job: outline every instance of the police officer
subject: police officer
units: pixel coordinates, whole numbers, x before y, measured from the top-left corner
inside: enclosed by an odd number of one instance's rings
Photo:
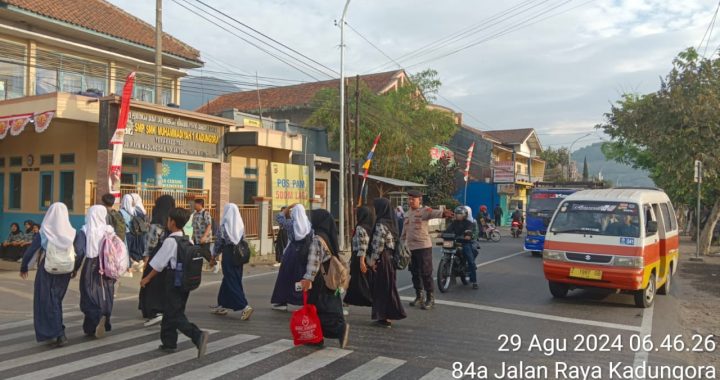
[[[428,220],[452,216],[452,212],[448,210],[434,210],[429,207],[423,207],[421,203],[423,194],[415,190],[411,190],[407,193],[409,197],[409,210],[405,215],[403,231],[401,237],[412,254],[410,266],[413,285],[416,291],[416,299],[410,302],[410,306],[419,306],[424,310],[429,310],[434,306],[433,283],[432,243],[428,229]]]

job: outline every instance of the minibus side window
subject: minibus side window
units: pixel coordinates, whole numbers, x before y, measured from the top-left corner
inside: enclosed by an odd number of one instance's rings
[[[645,206],[644,204],[645,218],[645,233],[646,237],[654,236],[658,233],[656,232],[652,234],[648,233],[648,222],[654,221],[657,222],[651,208],[651,206],[646,204]]]
[[[660,206],[662,214],[664,227],[666,232],[670,232],[675,231],[677,227],[676,222],[674,219],[674,215],[671,214],[670,208],[667,203],[661,203]]]
[[[653,213],[657,222],[658,226],[658,232],[660,232],[661,237],[664,237],[666,231],[669,231],[669,225],[668,218],[665,218],[662,212],[659,204],[653,202],[652,207]]]

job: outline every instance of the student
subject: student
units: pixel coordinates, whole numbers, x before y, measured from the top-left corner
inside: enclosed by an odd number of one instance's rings
[[[33,229],[35,224],[34,221],[30,220],[26,220],[24,223],[24,227],[23,240],[20,245],[22,247],[26,247],[30,245],[33,241],[36,234]]]
[[[125,221],[120,212],[113,208],[115,201],[115,196],[111,194],[107,193],[101,197],[102,204],[106,207],[107,211],[107,224],[113,227],[116,234],[121,240],[125,241],[126,234],[126,230]]]
[[[187,209],[174,208],[170,211],[166,224],[170,233],[169,238],[165,239],[161,247],[148,264],[151,270],[141,281],[141,287],[144,288],[153,283],[159,284],[163,290],[166,302],[164,308],[160,335],[161,343],[160,350],[168,353],[175,352],[177,348],[178,331],[189,337],[198,349],[198,357],[204,356],[206,351],[209,333],[200,329],[188,320],[185,314],[185,308],[190,293],[174,286],[175,271],[177,263],[177,254],[178,246],[175,237],[183,237],[182,227],[189,221],[190,213]]]
[[[128,250],[131,258],[136,262],[134,266],[138,272],[142,272],[143,263],[142,261],[145,250],[145,241],[147,232],[143,233],[132,233],[132,223],[130,226],[131,231],[127,239],[128,241]],[[149,222],[146,209],[144,207],[142,199],[139,194],[135,193],[130,194],[134,208],[135,218],[140,220],[146,222],[149,229]]]
[[[132,221],[136,213],[133,199],[130,194],[125,194],[122,198],[119,212],[122,217],[125,224],[125,237],[124,241],[129,253],[130,251],[131,239],[134,244],[135,236],[131,234],[131,227]],[[131,267],[128,271],[123,274],[123,277],[133,278]],[[135,260],[141,260],[141,256],[138,255],[136,259],[131,255],[131,260],[130,264]],[[137,255],[137,252],[134,253]]]
[[[31,246],[26,250],[21,264],[20,275],[23,279],[28,279],[28,266],[37,251],[40,250],[34,286],[33,315],[36,340],[40,342],[51,341],[58,347],[66,344],[65,328],[63,321],[63,313],[62,302],[67,290],[71,274],[50,274],[44,268],[44,255],[49,243],[59,250],[66,250],[72,247],[76,232],[70,224],[67,207],[62,203],[57,202],[50,206],[43,220],[40,232],[34,239]]]
[[[113,307],[115,280],[104,276],[100,274],[100,252],[103,239],[108,234],[114,235],[114,229],[106,223],[107,217],[107,209],[101,205],[96,205],[89,208],[85,220],[85,224],[77,235],[74,244],[76,255],[76,262],[73,278],[82,265],[79,288],[80,292],[80,308],[84,315],[83,328],[85,335],[102,338],[106,332],[111,330],[110,318]]]
[[[2,251],[2,259],[13,261],[17,261],[18,259],[22,258],[23,254],[23,250],[22,246],[24,239],[24,234],[20,231],[20,227],[18,223],[12,223],[10,228],[10,232],[8,236],[7,240],[2,243],[3,250]]]
[[[209,265],[216,266],[215,257],[221,253],[225,256],[222,265],[223,278],[217,298],[218,306],[211,311],[218,315],[227,315],[229,311],[241,311],[241,320],[248,320],[253,312],[253,308],[248,304],[242,284],[243,268],[244,264],[236,265],[234,260],[229,257],[234,254],[233,251],[243,238],[245,230],[243,221],[236,204],[229,203],[224,206],[222,221],[216,239],[215,248]]]
[[[287,231],[289,242],[282,256],[282,260],[271,298],[272,310],[287,311],[289,304],[301,306],[303,302],[302,293],[295,290],[295,284],[301,280],[306,271],[309,248],[313,236],[311,223],[302,204],[296,204],[285,209],[282,218],[277,217],[282,229]]]
[[[175,207],[175,201],[170,195],[163,195],[155,200],[155,205],[152,211],[152,218],[150,227],[145,239],[145,250],[143,259],[145,263],[145,267],[143,273],[143,277],[146,277],[152,269],[147,263],[153,258],[160,248],[168,234],[167,229],[167,223],[170,211]],[[164,289],[158,281],[140,289],[139,296],[139,308],[142,312],[143,318],[147,319],[144,326],[148,327],[161,322],[164,299]]]
[[[204,199],[199,198],[194,200],[194,211],[192,215],[193,243],[202,247],[204,251],[210,252],[210,244],[212,240],[212,218],[209,212],[204,207]]]
[[[372,271],[369,271],[366,262],[366,257],[370,242],[370,235],[373,231],[375,220],[374,215],[369,207],[364,206],[357,208],[356,212],[357,222],[352,239],[352,252],[350,270],[351,278],[347,293],[344,298],[345,302],[350,305],[361,306],[372,306],[372,289],[371,285],[373,282]]]

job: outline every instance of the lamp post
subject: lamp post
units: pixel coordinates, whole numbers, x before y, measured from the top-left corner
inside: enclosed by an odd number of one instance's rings
[[[576,139],[571,143],[569,148],[568,151],[568,155],[567,166],[568,166],[567,170],[567,174],[568,180],[571,180],[570,175],[571,173],[570,168],[572,149],[573,145],[580,140],[593,134],[594,134],[594,132],[590,132]]]
[[[340,19],[340,108],[340,129],[339,127],[340,137],[339,141],[340,149],[340,161],[339,192],[340,201],[339,204],[339,248],[342,252],[345,248],[345,206],[344,201],[346,175],[345,170],[345,119],[345,92],[344,69],[344,27],[345,19],[349,5],[350,0],[346,0],[342,15]]]

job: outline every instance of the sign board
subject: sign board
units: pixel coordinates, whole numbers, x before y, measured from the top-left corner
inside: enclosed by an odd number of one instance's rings
[[[148,186],[158,186],[156,168],[156,163],[155,159],[151,158],[141,158],[141,182]]]
[[[309,189],[309,171],[308,166],[278,163],[271,163],[271,192],[273,210],[279,210],[281,207],[299,203],[309,209],[309,200],[310,196]]]
[[[498,184],[497,187],[497,192],[500,194],[509,194],[514,195],[516,192],[515,184]]]
[[[126,152],[149,156],[198,159],[205,161],[219,161],[221,156],[221,144],[223,127],[170,115],[135,110],[131,110],[124,140],[124,148]]]
[[[698,160],[696,160],[694,164],[694,182],[697,183],[702,183],[702,179],[703,175],[702,170],[702,162]]]
[[[167,160],[162,160],[161,186],[164,188],[177,188],[179,189],[187,187],[187,163],[183,162]]]
[[[450,163],[454,163],[454,152],[448,148],[440,145],[436,145],[430,149],[431,164],[435,163],[441,159],[449,159]]]
[[[493,182],[498,183],[515,183],[514,161],[497,161],[493,163],[494,174],[493,177]]]
[[[256,119],[247,118],[243,118],[243,126],[246,127],[262,127],[262,124],[260,120]]]

